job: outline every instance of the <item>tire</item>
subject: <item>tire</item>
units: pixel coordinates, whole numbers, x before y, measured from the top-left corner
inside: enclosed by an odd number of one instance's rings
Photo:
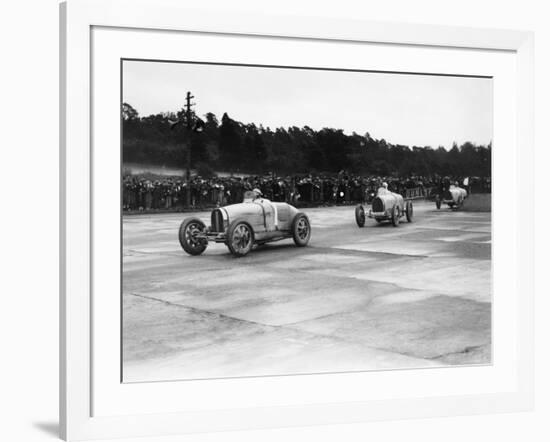
[[[409,223],[412,222],[413,218],[413,206],[412,201],[407,201],[406,204],[405,208],[406,212],[406,218]]]
[[[436,204],[437,211],[438,210],[442,209],[441,208],[441,199],[440,201],[439,197],[437,197],[435,202]]]
[[[366,218],[364,209],[363,205],[357,205],[355,209],[355,219],[357,224],[360,228],[364,227]]]
[[[251,251],[254,244],[254,233],[252,227],[247,222],[239,220],[234,220],[229,226],[227,235],[226,244],[232,254],[237,257],[242,257],[246,255]]]
[[[194,237],[195,234],[205,230],[205,225],[199,218],[188,218],[183,221],[180,226],[178,235],[180,244],[186,253],[194,256],[202,254],[207,247],[208,243],[207,239],[198,239]]]
[[[309,219],[306,214],[300,212],[296,214],[293,220],[291,228],[292,230],[292,235],[295,245],[299,247],[303,247],[307,245],[310,239],[311,235],[311,227]]]
[[[400,219],[399,207],[396,203],[392,209],[391,220],[393,226],[396,227],[399,225]]]

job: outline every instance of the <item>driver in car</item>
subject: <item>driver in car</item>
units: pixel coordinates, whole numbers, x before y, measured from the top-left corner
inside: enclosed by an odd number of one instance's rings
[[[277,205],[266,199],[263,199],[263,195],[260,189],[255,188],[252,190],[253,196],[252,201],[260,204],[264,207],[265,213],[264,211],[265,216],[266,226],[269,230],[278,230],[278,216]]]
[[[263,197],[263,195],[260,189],[256,188],[255,187],[252,191],[253,195],[253,200],[255,200],[259,199]]]
[[[381,187],[377,190],[377,197],[378,195],[382,195],[388,193],[389,193],[388,186],[387,182],[383,182]]]

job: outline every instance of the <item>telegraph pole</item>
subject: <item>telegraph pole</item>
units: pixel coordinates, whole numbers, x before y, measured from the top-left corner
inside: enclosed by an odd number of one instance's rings
[[[193,103],[190,101],[195,97],[188,91],[186,95],[186,103],[183,110],[184,114],[183,117],[177,120],[169,120],[171,130],[173,130],[177,127],[181,126],[185,127],[184,139],[186,142],[187,147],[186,154],[186,162],[185,166],[186,170],[186,206],[190,208],[191,198],[191,191],[190,187],[191,181],[191,154],[192,134],[193,132],[198,133],[203,132],[205,126],[205,122],[199,118],[193,115],[192,110]]]
[[[193,124],[192,117],[192,113],[191,109],[193,105],[190,101],[194,98],[189,90],[186,95],[186,135],[187,141],[186,164],[186,206],[190,208],[191,198],[191,190],[190,186],[191,180],[191,133]]]

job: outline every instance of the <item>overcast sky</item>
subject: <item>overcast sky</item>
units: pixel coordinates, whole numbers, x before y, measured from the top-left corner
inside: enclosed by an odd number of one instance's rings
[[[200,116],[212,111],[220,120],[225,111],[232,118],[244,123],[253,123],[271,128],[307,125],[316,130],[326,127],[342,129],[348,134],[355,132],[362,135],[369,131],[371,137],[397,144],[450,148],[455,140],[459,144],[469,141],[479,144],[487,144],[492,140],[493,92],[491,79],[379,73],[353,72],[235,66],[206,65],[136,61],[125,61],[123,65],[123,101],[129,103],[143,116],[164,112],[175,112],[183,107],[187,90],[195,96],[196,111]]]

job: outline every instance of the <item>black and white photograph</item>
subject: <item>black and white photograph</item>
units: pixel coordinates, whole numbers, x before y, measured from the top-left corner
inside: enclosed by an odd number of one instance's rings
[[[1,3],[4,64],[2,71],[3,175],[2,252],[2,441],[253,442],[519,442],[547,442],[550,390],[548,263],[550,240],[548,192],[550,73],[550,29],[544,2],[394,0],[390,2],[287,0],[268,2],[245,0],[197,2],[179,0],[27,0]]]
[[[493,81],[491,77],[253,65],[124,59],[121,63],[121,136],[122,383],[185,380],[472,366],[492,364],[492,273],[491,166],[493,135]]]

